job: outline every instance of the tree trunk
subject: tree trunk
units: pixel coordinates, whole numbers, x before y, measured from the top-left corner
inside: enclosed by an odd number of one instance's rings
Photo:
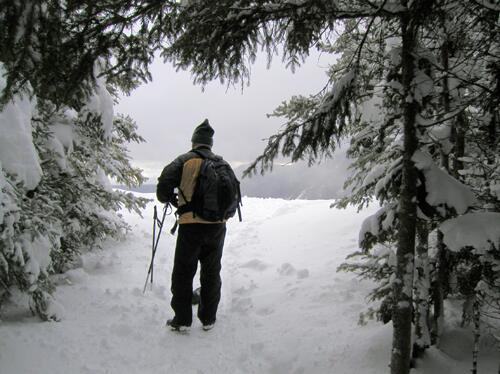
[[[451,46],[451,42],[446,35],[446,38],[441,46],[441,62],[445,73],[443,77],[442,89],[441,100],[444,111],[444,117],[450,112],[450,100],[449,85],[448,76],[447,72],[449,68],[449,54]],[[447,170],[449,170],[449,150],[446,150],[441,147],[440,152],[441,166]],[[455,128],[451,125],[451,138],[455,137],[454,136]],[[443,28],[446,23],[444,19],[442,19]],[[445,17],[444,13],[441,17]],[[453,139],[449,140],[453,143]],[[446,28],[444,33],[446,34]]]
[[[495,79],[496,83],[494,92],[491,96],[491,101],[488,106],[489,106],[490,120],[488,124],[488,144],[491,150],[489,160],[488,160],[490,164],[494,164],[498,148],[498,133],[497,129],[499,122],[499,116],[498,109],[500,98],[500,68],[496,67],[493,73],[493,79]]]
[[[479,348],[480,330],[480,307],[478,298],[475,295],[474,299],[473,308],[474,330],[474,345],[473,350],[472,371],[471,369],[472,374],[477,374]]]
[[[433,319],[433,323],[431,335],[431,343],[434,345],[439,345],[439,339],[442,329],[444,314],[444,298],[446,285],[448,280],[447,261],[447,250],[444,244],[442,231],[437,230],[437,257],[436,262],[435,277],[433,285],[433,304],[434,308]]]
[[[412,358],[414,359],[422,357],[424,352],[430,345],[430,335],[428,319],[429,317],[429,299],[430,281],[428,251],[428,236],[429,232],[426,222],[419,222],[417,226],[417,235],[418,241],[416,249],[417,257],[415,263],[415,289],[414,287],[415,314],[414,318],[415,324],[415,341],[413,345]]]
[[[500,337],[498,338],[497,339],[497,346],[498,356],[500,359]],[[498,374],[500,374],[500,363],[499,361],[498,368]]]
[[[448,264],[446,260],[448,256],[446,247],[443,240],[443,235],[438,229],[437,236],[437,257],[435,273],[435,277],[433,285],[433,301],[434,309],[433,322],[431,336],[431,343],[438,345],[441,332],[444,314],[444,300],[446,292],[444,288],[448,288]],[[446,35],[446,38],[441,46],[441,61],[445,74],[443,78],[441,99],[445,115],[450,112],[451,102],[450,97],[448,76],[446,72],[449,70],[449,55],[452,47],[452,43]],[[448,171],[450,170],[450,155],[441,149],[440,159],[442,168]],[[450,140],[454,145],[454,151],[458,151],[456,145],[458,137],[456,124],[453,124],[451,133],[452,135]],[[446,28],[445,16],[443,13],[442,26]],[[452,173],[456,168],[456,154],[453,160],[454,164]]]
[[[460,179],[459,171],[464,168],[463,163],[461,159],[465,154],[465,134],[467,126],[467,118],[464,112],[457,116],[456,121],[454,125],[455,130],[454,131],[455,133],[453,151],[453,157],[452,174],[456,179]]]
[[[417,111],[417,104],[412,95],[412,81],[414,77],[415,60],[412,54],[416,46],[416,27],[411,13],[408,12],[401,16],[402,40],[402,81],[404,89],[404,95],[402,99],[403,113],[404,140],[401,189],[399,201],[399,222],[397,243],[396,266],[396,277],[393,283],[394,304],[393,309],[393,336],[391,360],[391,374],[408,374],[410,369],[411,343],[412,311],[413,268],[415,244],[416,218],[416,196],[417,174],[412,157],[418,146],[418,141],[416,136],[415,119]]]

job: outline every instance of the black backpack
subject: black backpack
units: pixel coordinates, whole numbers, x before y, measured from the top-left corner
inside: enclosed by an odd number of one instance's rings
[[[194,189],[193,195],[191,200],[187,205],[182,207],[184,211],[192,211],[194,215],[208,221],[214,222],[226,220],[234,216],[238,211],[239,220],[242,221],[240,208],[241,200],[240,183],[236,177],[230,165],[220,156],[206,157],[200,152],[192,150],[203,159]]]

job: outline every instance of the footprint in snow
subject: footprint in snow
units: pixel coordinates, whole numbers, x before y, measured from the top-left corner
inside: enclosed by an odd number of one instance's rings
[[[241,265],[240,264],[240,268],[247,268],[259,271],[263,271],[267,269],[269,266],[269,265],[257,259],[253,259]]]
[[[167,297],[167,290],[165,286],[160,286],[153,288],[153,292],[155,296],[160,297],[158,298],[163,299]]]
[[[297,277],[300,279],[304,279],[308,277],[309,277],[309,270],[307,269],[302,269],[297,271]]]
[[[253,290],[257,288],[257,286],[253,280],[251,280],[250,285],[247,287],[243,286],[234,290],[233,293],[241,296],[245,296],[250,294]]]
[[[134,296],[138,297],[142,297],[143,295],[143,294],[142,290],[137,287],[136,287],[132,289],[131,294]]]
[[[272,308],[268,307],[263,307],[265,308],[260,308],[254,312],[260,316],[268,316],[274,313],[276,311]]]
[[[241,313],[245,313],[254,306],[251,298],[247,297],[248,298],[233,298],[232,303],[232,310]]]
[[[277,269],[278,273],[283,276],[288,276],[293,275],[296,271],[296,269],[289,263],[283,263],[280,268]]]
[[[285,276],[294,276],[294,275],[299,279],[304,279],[308,277],[309,277],[309,270],[307,269],[301,269],[297,270],[294,266],[289,263],[283,263],[280,268],[277,269],[277,271],[280,275]]]

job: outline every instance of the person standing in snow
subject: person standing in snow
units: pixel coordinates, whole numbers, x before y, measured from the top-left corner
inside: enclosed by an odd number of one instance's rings
[[[197,315],[203,326],[204,331],[210,330],[214,325],[221,292],[221,282],[220,271],[226,228],[225,220],[212,222],[195,215],[190,208],[190,204],[203,160],[207,158],[217,157],[212,152],[214,130],[210,125],[206,118],[194,131],[191,139],[192,145],[192,150],[179,156],[163,169],[157,185],[157,199],[163,203],[170,203],[177,207],[179,229],[176,245],[172,277],[171,289],[172,295],[171,306],[176,315],[167,321],[167,325],[174,331],[187,331],[192,323],[192,309],[193,279],[197,270],[198,260],[201,266],[200,277],[201,289]],[[177,188],[178,196],[174,193]]]

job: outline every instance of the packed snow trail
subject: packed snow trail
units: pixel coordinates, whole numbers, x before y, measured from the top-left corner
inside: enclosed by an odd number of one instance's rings
[[[340,210],[330,209],[328,201],[289,201],[269,199],[244,199],[243,223],[234,219],[229,222],[223,261],[223,279],[222,298],[215,328],[208,332],[202,331],[200,322],[195,318],[189,335],[181,335],[170,331],[164,324],[171,315],[169,287],[175,240],[168,232],[173,222],[173,216],[167,216],[155,263],[155,285],[143,295],[142,291],[150,259],[153,203],[149,204],[143,219],[124,212],[134,231],[123,242],[106,244],[104,249],[82,256],[82,266],[60,276],[56,297],[65,309],[65,318],[59,323],[44,323],[31,316],[25,309],[9,307],[0,324],[0,374],[115,373],[177,373],[181,374],[244,373],[298,374],[303,373],[375,374],[387,373],[390,354],[391,326],[373,322],[361,327],[357,324],[359,313],[367,308],[365,298],[371,286],[368,282],[360,282],[353,274],[337,273],[336,269],[346,256],[357,248],[357,234],[362,221],[375,207],[358,215],[354,209]],[[448,358],[435,352],[430,357],[435,367],[448,371],[458,366]],[[421,373],[434,373],[432,368]]]

